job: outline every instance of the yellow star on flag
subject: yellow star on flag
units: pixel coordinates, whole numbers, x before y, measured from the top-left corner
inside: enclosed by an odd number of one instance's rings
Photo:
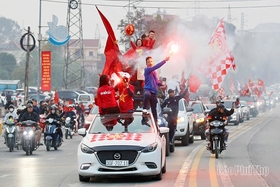
[[[128,95],[126,94],[121,94],[120,99],[120,101],[125,102],[125,97]]]

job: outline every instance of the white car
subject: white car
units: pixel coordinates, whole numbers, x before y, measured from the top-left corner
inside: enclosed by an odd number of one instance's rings
[[[149,176],[154,176],[156,180],[162,180],[162,173],[166,173],[166,140],[164,134],[169,132],[168,127],[160,127],[156,125],[151,114],[142,115],[142,112],[133,112],[135,113],[107,114],[103,116],[97,115],[88,129],[83,128],[78,130],[79,135],[84,136],[78,147],[77,157],[78,159],[78,172],[80,181],[89,181],[90,177],[103,176],[124,176],[128,175]]]

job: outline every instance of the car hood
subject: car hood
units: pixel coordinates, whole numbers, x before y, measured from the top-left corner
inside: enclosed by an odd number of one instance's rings
[[[83,143],[90,147],[101,146],[121,145],[125,145],[142,146],[144,147],[155,142],[156,140],[156,136],[158,136],[154,133],[107,133],[109,134],[103,133],[105,134],[88,134],[83,138],[82,143]]]

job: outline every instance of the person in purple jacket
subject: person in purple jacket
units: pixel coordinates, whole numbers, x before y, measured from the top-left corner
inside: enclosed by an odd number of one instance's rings
[[[143,114],[146,114],[149,106],[149,103],[155,121],[157,124],[157,113],[156,109],[157,101],[157,94],[158,86],[162,86],[161,83],[158,78],[156,70],[165,64],[170,58],[170,56],[167,57],[162,61],[154,65],[154,61],[152,57],[150,56],[149,55],[146,59],[146,66],[147,66],[144,70],[144,76],[145,80],[144,89],[143,111]]]

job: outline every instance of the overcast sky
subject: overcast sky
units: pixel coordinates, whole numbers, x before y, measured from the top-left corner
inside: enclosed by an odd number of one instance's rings
[[[216,17],[223,18],[227,21],[229,11],[227,6],[231,6],[231,15],[232,23],[237,26],[237,29],[240,29],[241,12],[245,14],[245,29],[253,29],[258,23],[273,22],[280,22],[280,0],[200,0],[200,4],[195,4],[195,0],[173,0],[171,4],[169,0],[110,0],[82,0],[82,13],[84,38],[94,38],[97,25],[98,24],[100,34],[106,38],[107,35],[103,25],[93,3],[94,2],[108,19],[112,26],[118,39],[119,33],[117,26],[121,19],[125,18],[128,8],[129,2],[141,7],[145,7],[147,13],[155,13],[158,9],[155,7],[161,7],[161,10],[166,9],[167,14],[176,14],[181,17],[179,18],[191,20],[195,13],[194,7],[201,7],[196,11],[209,17]],[[27,28],[29,25],[36,36],[38,34],[39,16],[39,4],[40,0],[1,0],[0,9],[0,15],[17,21],[19,25]],[[58,16],[59,21],[58,25],[66,25],[67,7],[67,0],[42,0],[42,7],[41,16],[42,26],[47,26],[47,22],[52,20],[52,14]],[[46,28],[42,30],[43,35],[47,29]]]

